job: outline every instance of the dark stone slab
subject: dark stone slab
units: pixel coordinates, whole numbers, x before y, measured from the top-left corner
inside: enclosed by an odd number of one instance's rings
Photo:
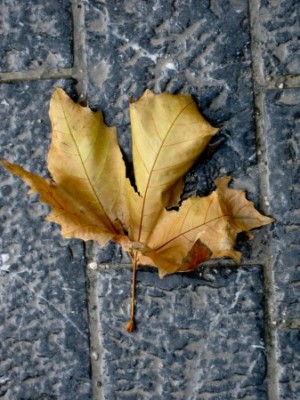
[[[124,2],[107,2],[89,1],[86,5],[86,19],[89,86],[88,95],[90,105],[94,108],[103,110],[106,122],[111,125],[117,125],[120,144],[125,153],[129,168],[132,168],[131,141],[128,107],[130,96],[137,100],[148,87],[156,93],[166,91],[174,93],[185,92],[193,95],[202,113],[214,125],[221,129],[214,140],[223,142],[211,156],[204,156],[186,177],[185,196],[196,194],[208,194],[214,187],[214,179],[222,175],[233,175],[235,187],[247,190],[250,199],[257,200],[257,179],[255,137],[251,75],[249,26],[247,2],[231,0],[221,1],[139,1],[131,0]],[[240,244],[245,249],[246,259],[251,258],[252,248],[250,242]],[[102,261],[108,261],[106,252]],[[262,236],[258,243],[264,241]]]
[[[95,272],[96,286],[98,301],[97,308],[91,313],[91,318],[95,318],[94,313],[100,315],[98,328],[102,351],[97,362],[102,372],[98,384],[102,386],[103,398],[111,400],[120,399],[211,399],[220,400],[237,398],[258,399],[267,399],[264,381],[266,367],[263,338],[263,301],[262,272],[260,266],[241,267],[237,270],[221,269],[202,270],[202,277],[199,273],[173,275],[160,280],[157,274],[144,270],[138,272],[137,299],[137,331],[131,334],[125,332],[125,325],[129,314],[131,270],[127,268],[116,267]]]
[[[261,5],[259,14],[261,24],[262,52],[263,56],[265,73],[272,76],[290,74],[300,74],[300,15],[299,2],[294,0],[275,1],[261,0]]]
[[[279,348],[279,355],[280,371],[281,371],[279,380],[280,398],[284,399],[288,399],[295,400],[299,398],[300,388],[300,372],[299,368],[300,362],[300,334],[299,330],[279,330],[278,334]]]
[[[61,239],[58,226],[42,220],[49,210],[46,206],[37,202],[37,196],[26,196],[27,186],[17,178],[7,173],[1,167],[0,206],[0,385],[0,397],[6,400],[75,399],[87,400],[91,398],[88,330],[86,305],[84,249],[82,243],[76,240],[68,241]],[[61,81],[45,81],[15,84],[2,84],[0,88],[0,158],[5,158],[18,163],[35,172],[46,175],[46,165],[45,160],[50,138],[50,128],[48,118],[48,107],[50,96],[55,86],[63,86],[71,91],[71,82]]]
[[[288,90],[273,90],[267,93],[266,102],[267,121],[266,126],[266,134],[270,192],[270,213],[277,219],[273,232],[273,258],[275,262],[275,278],[278,291],[278,319],[295,318],[300,318],[300,288],[299,284],[300,276],[300,243],[299,239],[300,209],[299,160],[300,138],[300,89],[290,89]]]
[[[54,68],[72,66],[72,25],[71,4],[70,0],[49,1],[37,0],[30,2],[3,0],[1,4],[0,27],[0,71],[5,72],[19,71],[38,68]]]
[[[145,2],[131,0],[123,4],[116,2],[100,3],[92,0],[87,4],[86,21],[88,44],[89,78],[89,100],[91,105],[104,111],[105,118],[109,124],[117,124],[120,128],[120,141],[125,150],[129,154],[130,141],[128,103],[131,96],[135,99],[141,96],[147,87],[157,92],[187,92],[193,94],[206,117],[215,125],[223,126],[223,133],[228,139],[218,154],[219,163],[213,167],[212,176],[216,177],[220,172],[227,173],[237,169],[244,171],[255,162],[254,133],[252,123],[252,109],[248,17],[246,4],[237,4],[232,1],[224,1],[220,7],[216,2],[201,1],[175,2],[168,1],[160,2],[149,1]],[[230,162],[225,160],[224,153],[231,153]]]

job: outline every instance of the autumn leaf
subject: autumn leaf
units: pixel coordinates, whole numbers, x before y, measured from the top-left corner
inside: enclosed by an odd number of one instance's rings
[[[183,188],[183,178],[205,148],[217,130],[202,117],[190,95],[173,95],[166,93],[155,95],[148,89],[138,101],[130,103],[130,114],[132,130],[134,173],[137,193],[126,177],[126,168],[117,140],[116,129],[106,125],[100,112],[94,112],[73,102],[62,89],[58,88],[52,95],[49,114],[52,126],[52,140],[48,156],[48,168],[53,179],[47,180],[5,160],[1,162],[3,166],[23,179],[31,188],[30,193],[36,192],[40,194],[40,200],[50,205],[51,209],[47,219],[60,225],[62,235],[66,238],[79,238],[85,240],[97,240],[102,246],[110,239],[120,244],[129,254],[133,262],[131,316],[126,328],[130,333],[134,328],[136,269],[141,264],[158,267],[160,277],[171,273],[191,271],[209,258],[231,257],[235,262],[240,263],[241,254],[235,248],[237,234],[271,223],[274,219],[261,215],[254,207],[253,203],[246,199],[245,192],[228,188],[231,177],[222,177],[216,180],[216,190],[206,197],[192,197],[179,204]],[[176,204],[180,210],[168,209]]]

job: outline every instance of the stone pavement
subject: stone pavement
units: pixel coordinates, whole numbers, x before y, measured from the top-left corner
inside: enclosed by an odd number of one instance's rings
[[[96,244],[60,238],[59,227],[43,220],[49,209],[34,196],[26,196],[26,185],[1,169],[0,202],[0,400],[89,400],[151,400],[300,399],[300,276],[299,209],[300,71],[300,9],[298,0],[123,0],[52,0],[13,1],[1,0],[0,8],[0,156],[47,177],[46,157],[50,139],[48,112],[49,99],[55,87],[61,86],[73,97],[95,109],[102,108],[106,123],[118,126],[119,141],[127,161],[131,163],[131,142],[128,109],[129,97],[136,99],[146,90],[192,93],[205,117],[220,130],[217,138],[224,142],[214,154],[195,166],[186,179],[185,194],[206,194],[212,189],[214,178],[231,173],[234,187],[243,188],[261,211],[276,218],[278,222],[255,232],[255,239],[248,243],[242,235],[237,246],[244,251],[242,265],[237,268],[228,260],[207,265],[188,275],[175,274],[160,281],[154,269],[141,269],[138,273],[137,332],[129,334],[123,329],[129,314],[131,273],[128,259],[118,246],[110,244],[101,250]]]

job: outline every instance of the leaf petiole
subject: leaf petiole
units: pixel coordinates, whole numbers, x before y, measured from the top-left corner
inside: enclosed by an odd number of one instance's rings
[[[136,286],[136,282],[137,262],[137,252],[135,251],[133,256],[132,271],[132,283],[131,302],[131,311],[130,318],[126,325],[126,331],[130,333],[134,331],[135,329],[135,306]]]

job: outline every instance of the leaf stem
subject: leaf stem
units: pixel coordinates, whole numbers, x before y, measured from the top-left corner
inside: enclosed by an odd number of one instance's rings
[[[132,271],[132,283],[131,302],[131,311],[130,318],[126,325],[126,331],[130,333],[134,331],[135,329],[135,306],[136,286],[136,281],[137,261],[137,253],[135,250],[133,258]]]

